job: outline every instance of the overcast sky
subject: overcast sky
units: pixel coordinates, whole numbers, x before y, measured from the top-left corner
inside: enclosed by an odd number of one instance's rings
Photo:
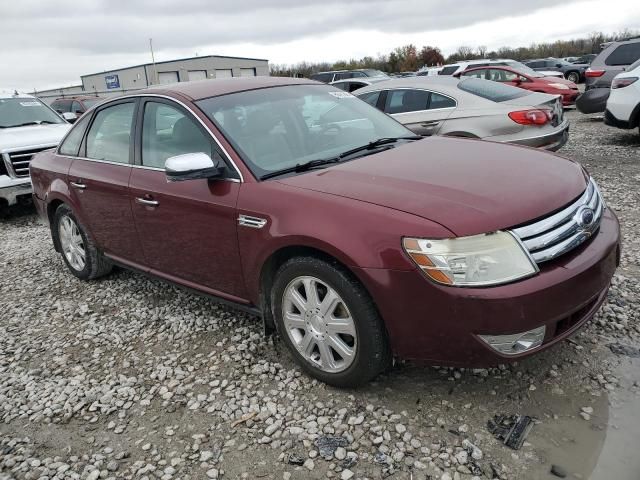
[[[462,45],[485,45],[492,49],[502,46],[527,46],[532,43],[583,36],[593,31],[614,32],[625,28],[640,29],[640,0],[565,0],[561,3],[555,0],[177,0],[0,0],[0,87],[27,90],[66,86],[80,83],[80,75],[150,62],[148,39],[152,36],[157,61],[189,56],[215,54],[265,58],[272,63],[294,63],[300,61],[330,61],[387,53],[395,47],[409,43],[438,46],[446,55]]]

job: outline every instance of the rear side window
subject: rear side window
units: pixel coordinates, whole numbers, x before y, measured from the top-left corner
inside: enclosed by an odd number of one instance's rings
[[[640,42],[636,42],[634,43],[624,44],[617,47],[605,60],[605,64],[609,66],[619,66],[630,65],[640,59]]]
[[[458,88],[464,91],[495,102],[503,102],[525,96],[531,94],[526,90],[491,81],[474,78],[466,78],[458,83]]]
[[[134,102],[114,105],[99,111],[96,115],[87,135],[86,157],[93,159],[119,163],[129,163],[130,153],[132,122],[133,124]]]
[[[379,97],[381,92],[377,91],[379,92],[371,92],[363,94],[364,95],[359,96],[359,98],[367,103],[372,106],[376,107],[378,102]]]
[[[411,112],[427,110],[429,106],[429,100],[430,92],[422,90],[414,90],[404,89],[402,90],[391,90],[388,92],[384,111],[388,114],[406,113]]]
[[[59,153],[62,155],[73,156],[77,156],[86,129],[90,119],[90,115],[87,115],[76,123],[59,148]]]
[[[439,73],[439,75],[451,75],[455,73],[458,70],[459,66],[457,65],[453,65],[451,66],[447,66],[443,68],[442,69]]]
[[[345,91],[349,91],[349,82],[340,82],[342,83],[333,84],[335,87]]]
[[[456,102],[452,98],[433,92],[432,91],[430,99],[429,109],[452,108],[456,106]]]

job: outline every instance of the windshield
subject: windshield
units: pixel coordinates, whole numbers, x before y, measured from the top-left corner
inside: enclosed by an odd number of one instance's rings
[[[103,101],[103,99],[101,98],[93,98],[91,99],[86,99],[82,100],[83,104],[88,111],[90,109],[97,104]]]
[[[64,120],[48,107],[36,98],[0,98],[0,128],[6,128],[45,123],[64,123]]]
[[[505,62],[507,66],[508,66],[521,73],[534,77],[539,78],[544,77],[544,75],[532,69],[526,65],[516,61]]]
[[[381,138],[413,136],[412,132],[388,116],[349,93],[326,85],[293,85],[246,91],[206,99],[196,102],[199,107],[217,126],[257,177],[292,167],[309,161],[334,157],[354,148],[362,146]]]

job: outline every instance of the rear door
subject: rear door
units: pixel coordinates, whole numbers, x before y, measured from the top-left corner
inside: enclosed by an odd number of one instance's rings
[[[139,130],[136,165],[130,178],[131,204],[147,265],[158,275],[189,286],[208,289],[211,293],[239,300],[246,297],[241,269],[237,237],[238,218],[236,206],[240,185],[236,171],[228,167],[225,179],[202,179],[174,182],[167,182],[164,166],[169,157],[189,153],[203,152],[224,164],[227,160],[211,136],[193,114],[180,105],[168,99],[148,98],[141,105],[138,120]]]
[[[92,121],[81,147],[79,155],[72,163],[68,176],[71,195],[78,208],[80,217],[87,226],[98,245],[106,253],[117,258],[136,263],[143,262],[142,254],[135,230],[129,197],[128,184],[132,168],[134,115],[136,110],[137,102],[134,98],[110,103],[98,109],[93,116]]]
[[[438,93],[420,89],[395,89],[387,91],[384,107],[384,112],[392,116],[418,135],[427,136],[436,134],[444,122],[455,109],[456,103],[452,98]]]

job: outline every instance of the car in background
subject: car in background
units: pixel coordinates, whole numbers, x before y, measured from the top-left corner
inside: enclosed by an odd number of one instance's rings
[[[587,64],[576,64],[567,62],[561,59],[551,57],[544,59],[537,59],[524,62],[526,66],[538,72],[547,71],[556,71],[561,73],[565,79],[577,84],[584,80],[585,76],[585,72],[589,65]]]
[[[357,69],[355,70],[343,70],[320,72],[310,75],[310,79],[326,83],[331,83],[338,80],[356,78],[378,77],[381,76],[389,78],[387,74],[379,70],[373,69]]]
[[[351,79],[339,80],[331,83],[332,86],[351,93],[361,88],[383,81],[388,81],[389,77],[373,77],[365,78]]]
[[[580,93],[577,85],[568,80],[552,77],[545,77],[539,74],[528,74],[522,73],[510,67],[500,66],[489,66],[485,67],[479,67],[466,70],[459,76],[481,78],[506,84],[525,89],[530,91],[562,96],[562,106],[569,106],[574,104],[576,99]]]
[[[416,76],[430,76],[439,75],[443,68],[442,66],[433,66],[431,67],[424,67],[419,70],[416,72]]]
[[[605,124],[622,129],[631,129],[638,128],[640,134],[640,59],[626,71],[617,75],[612,82],[610,95],[607,101],[604,119]]]
[[[592,62],[589,68],[586,72],[586,90],[601,88],[610,88],[613,78],[620,73],[624,72],[628,67],[640,59],[640,37],[628,40],[609,43],[604,49]]]
[[[358,90],[355,95],[393,117],[418,135],[427,136],[435,135],[473,138],[518,144],[555,151],[562,147],[568,139],[569,123],[563,114],[563,109],[559,96],[534,92],[478,78],[439,77],[417,77],[380,82]]]
[[[570,63],[581,64],[585,64],[590,65],[592,62],[597,56],[597,54],[586,54],[579,57],[572,61],[570,61]]]
[[[70,124],[48,106],[34,96],[24,94],[0,92],[0,208],[11,206],[23,200],[30,200],[32,191],[29,173],[29,166],[33,155],[44,150],[54,148],[68,131]]]
[[[477,60],[472,60],[459,62],[443,66],[438,74],[443,76],[450,75],[454,76],[459,74],[468,69],[484,66],[497,65],[508,66],[524,73],[533,74],[533,70],[522,63],[511,59],[479,59]],[[563,77],[562,72],[550,71],[545,71],[543,72],[537,72],[545,76]]]
[[[73,97],[68,97],[58,98],[52,102],[50,106],[57,112],[62,115],[71,123],[73,123],[88,110],[104,100],[105,99],[97,96],[75,96]]]
[[[448,138],[420,139],[393,119],[339,89],[307,80],[271,77],[168,84],[107,101],[81,117],[57,150],[38,154],[31,164],[34,198],[40,217],[50,225],[53,243],[71,275],[86,281],[108,274],[114,263],[152,275],[261,316],[266,327],[277,332],[295,360],[314,378],[342,388],[364,384],[392,365],[393,358],[421,360],[441,366],[487,366],[517,361],[548,348],[573,335],[595,315],[605,298],[620,255],[620,230],[615,214],[602,200],[596,184],[579,163],[539,151],[490,142]],[[447,79],[522,95],[544,95],[477,79]],[[168,132],[156,124],[160,116],[179,117]],[[50,255],[40,255],[42,263],[51,263]]]

